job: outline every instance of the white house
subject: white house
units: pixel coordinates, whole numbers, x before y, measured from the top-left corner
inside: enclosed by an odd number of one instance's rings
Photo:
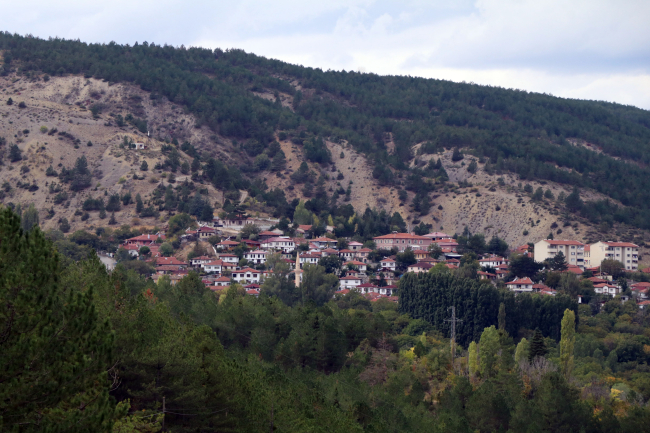
[[[261,272],[247,267],[240,270],[236,270],[232,271],[232,277],[235,281],[240,282],[255,283],[259,283],[261,278]]]
[[[361,285],[362,281],[360,277],[354,276],[347,276],[339,279],[340,281],[340,287],[342,288],[346,288],[350,289],[355,288],[360,285]]]
[[[605,294],[609,295],[613,297],[617,294],[621,292],[621,289],[617,286],[611,283],[601,283],[599,284],[595,284],[594,287],[594,292],[598,294]]]
[[[518,293],[525,292],[533,292],[533,284],[532,280],[528,277],[520,278],[522,279],[517,278],[510,282],[506,283],[506,287],[510,290]]]
[[[318,264],[319,260],[320,260],[321,256],[316,254],[300,254],[299,257],[301,268],[306,264]]]
[[[489,267],[496,268],[501,265],[508,265],[509,260],[505,258],[493,255],[491,257],[485,258],[479,260],[479,265],[483,267]]]
[[[346,266],[350,266],[350,265],[354,266],[361,272],[366,272],[367,268],[367,265],[364,263],[359,261],[353,260],[351,261],[349,261],[344,264]]]
[[[220,254],[219,257],[224,263],[237,264],[239,263],[239,259],[237,255],[231,254]]]
[[[206,256],[198,256],[200,257],[196,257],[189,260],[191,265],[196,267],[197,266],[201,266],[214,260],[213,259],[213,258]]]
[[[382,260],[381,259],[380,264],[381,268],[387,269],[393,271],[395,271],[396,267],[396,261],[390,258],[386,258]]]
[[[244,256],[249,263],[260,264],[262,264],[266,262],[267,252],[262,250],[256,250],[254,251],[246,252]]]
[[[210,262],[209,262],[202,265],[200,266],[208,273],[221,273],[222,271],[223,261],[221,260],[215,260]]]
[[[295,248],[295,242],[290,237],[282,236],[278,237],[270,238],[262,242],[261,248],[267,250],[279,250],[286,253],[292,252]]]

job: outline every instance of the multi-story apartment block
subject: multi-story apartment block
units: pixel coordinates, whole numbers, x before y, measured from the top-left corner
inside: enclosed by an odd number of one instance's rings
[[[378,249],[390,249],[394,247],[399,251],[403,251],[408,248],[414,250],[426,250],[432,241],[431,239],[423,236],[419,236],[407,233],[394,233],[386,235],[373,238]]]
[[[585,244],[577,241],[569,240],[553,240],[545,239],[536,243],[534,249],[534,260],[541,263],[547,259],[553,258],[560,253],[564,255],[566,262],[570,265],[574,265],[584,270],[585,264],[585,256],[584,254]]]
[[[604,259],[612,259],[621,262],[624,266],[625,270],[632,271],[636,271],[638,268],[639,253],[638,255],[639,246],[635,244],[626,242],[605,242],[602,241],[589,245],[589,266],[598,268]]]

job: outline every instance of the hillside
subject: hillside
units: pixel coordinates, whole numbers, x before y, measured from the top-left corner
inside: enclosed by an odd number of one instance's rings
[[[84,222],[75,212],[88,197],[137,194],[163,214],[154,218],[135,214],[133,203],[114,213],[118,223],[157,225],[177,206],[166,209],[163,203],[171,142],[192,144],[175,147],[179,166],[197,161],[198,171],[175,172],[176,188],[184,179],[193,179],[193,190],[184,192],[188,202],[198,191],[213,207],[221,207],[226,199],[248,198],[248,212],[292,217],[297,197],[309,200],[308,208],[322,223],[338,212],[330,206],[351,204],[361,215],[366,207],[399,213],[409,226],[423,222],[450,233],[469,230],[502,237],[513,245],[544,238],[553,229],[555,236],[592,240],[600,237],[645,240],[650,223],[644,216],[649,204],[650,113],[640,109],[598,102],[567,100],[546,95],[435,80],[328,71],[299,67],[233,50],[178,49],[148,44],[130,46],[86,44],[72,41],[26,38],[5,34],[0,35],[2,61],[1,94],[15,104],[0,106],[0,137],[5,137],[5,166],[0,172],[0,180],[5,187],[4,202],[33,203],[40,209],[42,222],[51,208],[56,216],[43,224],[52,228],[63,215],[76,227],[101,224],[95,211]],[[85,155],[92,170],[92,187],[69,193],[69,198],[54,206],[48,186],[58,178],[44,176],[47,167],[70,169],[80,155]],[[8,163],[9,146],[16,143],[27,160]],[[552,197],[534,201],[526,185],[551,191]],[[570,207],[557,197],[570,195],[574,186],[580,188],[580,200]],[[124,138],[149,144],[147,151],[121,148]],[[452,161],[452,154],[461,150],[466,154],[463,160]],[[41,134],[41,126],[58,131],[55,135]],[[138,170],[143,160],[148,161],[149,171]],[[477,161],[475,173],[467,171],[472,160]],[[307,162],[307,172],[300,172],[302,163]],[[433,167],[439,158],[443,169]],[[173,202],[182,201],[179,191]]]

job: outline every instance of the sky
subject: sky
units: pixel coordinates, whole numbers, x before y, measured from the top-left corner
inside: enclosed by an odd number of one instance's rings
[[[101,43],[115,42],[126,44],[145,41],[160,44],[244,49],[259,55],[325,70],[351,70],[388,75],[408,75],[468,82],[546,93],[561,97],[612,101],[650,110],[650,1],[646,0],[492,0],[418,1],[329,0],[316,2],[292,0],[195,1],[191,0],[94,0],[0,0],[0,30],[46,38],[55,37]]]

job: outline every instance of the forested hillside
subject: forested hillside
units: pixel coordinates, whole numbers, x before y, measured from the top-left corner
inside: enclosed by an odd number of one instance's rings
[[[443,186],[446,178],[434,168],[413,168],[414,146],[419,143],[418,154],[434,154],[444,149],[461,148],[477,155],[487,171],[516,173],[523,181],[548,181],[598,191],[613,201],[572,202],[567,210],[586,216],[593,223],[622,222],[649,229],[650,223],[644,216],[650,204],[649,180],[650,114],[645,110],[608,103],[560,99],[552,96],[483,86],[409,77],[388,77],[350,72],[324,71],[292,65],[233,50],[174,47],[143,43],[132,46],[88,44],[57,39],[46,40],[3,33],[0,37],[4,73],[16,70],[26,74],[44,73],[49,75],[82,74],[115,82],[132,82],[151,92],[153,99],[162,96],[185,106],[197,117],[199,125],[207,125],[220,135],[240,141],[243,148],[252,155],[259,155],[281,133],[303,148],[306,159],[326,166],[333,158],[321,139],[347,142],[366,155],[374,166],[373,175],[381,184],[399,186],[416,193],[419,201]],[[430,178],[430,182],[409,181],[411,176]],[[225,187],[243,186],[226,182]]]

